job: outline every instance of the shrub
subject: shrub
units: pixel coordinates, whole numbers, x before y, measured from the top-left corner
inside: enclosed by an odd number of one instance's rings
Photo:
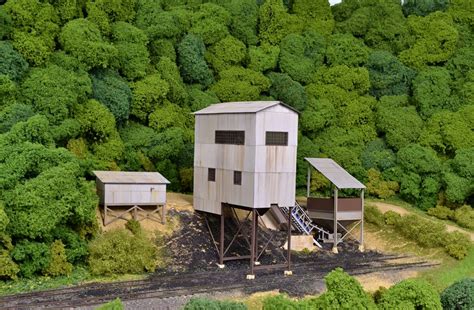
[[[0,280],[7,279],[11,279],[15,280],[17,277],[17,275],[20,270],[18,266],[12,259],[8,251],[4,250],[0,250]]]
[[[444,290],[441,294],[441,302],[444,310],[463,310],[474,309],[474,278],[469,279],[464,279],[456,282]]]
[[[11,254],[12,258],[19,264],[20,270],[21,275],[25,277],[30,278],[36,274],[40,274],[44,272],[46,268],[50,265],[51,260],[51,256],[50,249],[48,245],[44,243],[22,240],[16,245]]]
[[[364,212],[364,219],[369,223],[375,224],[375,225],[380,227],[384,225],[384,216],[376,207],[372,206],[366,206]]]
[[[470,229],[474,229],[474,211],[471,206],[465,205],[454,211],[454,219],[459,225]]]
[[[226,310],[244,310],[248,308],[242,303],[238,302],[224,301],[212,300],[204,298],[193,298],[185,305],[184,310],[221,310],[219,309]]]
[[[445,220],[445,219],[452,218],[454,215],[454,211],[444,206],[439,205],[435,207],[428,209],[428,212],[427,212],[429,215],[437,217],[437,218]]]
[[[443,240],[446,251],[449,255],[459,260],[464,258],[467,254],[471,245],[468,237],[464,234],[460,232],[455,231],[455,232],[448,233],[444,236]]]
[[[372,167],[367,173],[368,175],[367,190],[369,194],[374,195],[380,198],[388,198],[394,195],[399,189],[399,184],[395,181],[385,181],[382,177],[382,173]]]
[[[68,262],[64,245],[60,240],[56,240],[56,241],[52,243],[50,248],[51,256],[51,260],[50,264],[45,271],[48,275],[54,276],[65,275],[69,275],[72,271],[72,264]]]
[[[398,227],[400,231],[404,236],[417,242],[420,246],[428,248],[443,246],[443,237],[446,232],[445,225],[431,221],[432,220],[427,220],[415,215],[408,215],[403,217],[399,223]]]
[[[128,221],[125,226],[127,229],[135,235],[140,234],[142,231],[141,227],[140,222],[134,219],[132,219]]]
[[[101,275],[121,274],[132,273],[152,272],[155,268],[156,249],[151,241],[143,234],[134,235],[128,231],[123,229],[106,232],[90,243],[89,252],[90,253],[89,260],[90,269],[92,274]]]
[[[123,304],[119,298],[114,299],[114,300],[104,304],[96,308],[96,310],[123,310],[124,308]]]
[[[402,281],[388,289],[381,297],[378,305],[380,309],[427,309],[434,310],[438,309],[441,310],[442,308],[439,295],[433,287],[428,283],[426,281],[409,279]]]
[[[401,220],[401,215],[398,213],[390,210],[384,213],[384,218],[385,224],[395,226],[399,225],[398,224]]]

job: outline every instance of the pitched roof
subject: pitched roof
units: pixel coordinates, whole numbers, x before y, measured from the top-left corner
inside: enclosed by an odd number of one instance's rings
[[[359,181],[340,166],[333,160],[329,158],[305,158],[311,165],[328,179],[339,189],[365,189],[366,187]]]
[[[123,183],[128,184],[169,184],[170,182],[158,172],[134,172],[112,171],[92,171],[96,176],[102,183],[113,184]]]
[[[193,114],[197,115],[210,114],[225,114],[248,113],[256,113],[269,108],[277,105],[281,105],[297,113],[300,113],[292,107],[280,101],[249,101],[247,102],[230,102],[214,104],[193,113]]]

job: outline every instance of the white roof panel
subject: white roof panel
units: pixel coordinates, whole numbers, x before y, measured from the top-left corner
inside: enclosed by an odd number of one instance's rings
[[[92,171],[102,183],[111,184],[109,183],[119,184],[117,183],[132,184],[169,184],[170,182],[158,172],[134,172],[112,171]]]
[[[224,114],[247,113],[255,113],[277,105],[281,105],[297,113],[298,113],[295,109],[279,101],[251,101],[247,102],[230,102],[214,104],[207,107],[193,113],[197,115],[208,114]]]
[[[342,189],[365,189],[366,187],[359,181],[340,166],[333,160],[329,158],[305,158],[311,165],[333,183],[337,188]]]

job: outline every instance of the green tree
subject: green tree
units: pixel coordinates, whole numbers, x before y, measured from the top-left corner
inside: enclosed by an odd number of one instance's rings
[[[288,13],[286,8],[281,0],[267,0],[260,6],[259,11],[258,36],[260,43],[268,43],[272,45],[278,45],[283,38],[292,33],[296,34],[300,33],[304,26],[298,17]]]
[[[9,131],[17,122],[25,121],[32,116],[34,113],[31,107],[27,105],[15,103],[8,106],[1,110],[0,111],[0,134]]]
[[[441,293],[441,303],[444,309],[452,310],[457,309],[469,309],[474,307],[474,279],[470,278],[467,278],[462,280],[458,281],[451,285],[447,288]]]
[[[103,105],[99,102],[93,99],[87,101],[83,104],[76,105],[75,110],[75,116],[81,127],[81,132],[89,141],[104,142],[108,140],[116,131],[115,125],[116,125],[113,114]]]
[[[328,1],[324,0],[293,0],[292,3],[291,10],[294,14],[300,18],[302,23],[304,23],[304,29],[309,29],[321,34],[326,35],[332,34],[335,24],[330,5]]]
[[[45,269],[45,273],[52,276],[69,275],[72,271],[72,264],[67,261],[67,258],[64,245],[60,240],[57,240],[52,243],[50,247],[51,259],[49,266]]]
[[[188,83],[196,83],[200,84],[205,88],[214,82],[214,78],[204,57],[206,50],[204,43],[200,37],[192,34],[187,34],[179,44],[177,48],[178,54],[178,60],[180,71],[184,81]]]
[[[369,53],[369,49],[361,40],[356,38],[350,34],[334,34],[329,41],[326,53],[326,59],[329,65],[335,65],[360,66],[367,64]]]
[[[280,48],[280,68],[283,73],[286,73],[294,80],[304,84],[308,84],[312,81],[314,72],[322,65],[324,59],[326,43],[324,37],[317,33],[310,31],[312,32],[305,32],[301,35],[297,34],[290,34],[281,41]]]
[[[447,8],[448,4],[448,0],[408,0],[403,3],[403,11],[406,16],[412,15],[425,16],[433,12],[438,11],[443,11]]]
[[[62,29],[59,37],[59,41],[64,51],[77,58],[86,69],[97,68],[107,68],[118,56],[118,51],[115,46],[103,40],[102,36],[98,27],[92,22],[86,19],[76,19],[67,23]]]
[[[269,90],[270,95],[274,98],[280,100],[289,105],[293,107],[299,111],[303,111],[305,109],[307,102],[307,96],[304,87],[300,84],[298,82],[294,81],[286,74],[272,72],[267,76],[271,81],[272,85]]]
[[[243,42],[247,45],[254,45],[258,42],[257,34],[257,30],[258,16],[259,8],[256,1],[252,0],[232,0],[230,1],[225,1],[223,4],[231,15],[231,22],[229,27],[231,35]]]
[[[441,310],[442,308],[439,295],[434,288],[425,281],[408,279],[409,280],[404,280],[386,290],[382,295],[378,303],[379,309],[413,309],[413,308]]]
[[[250,46],[248,50],[248,54],[249,60],[248,68],[255,71],[264,72],[268,70],[272,70],[275,69],[278,63],[280,52],[280,48],[277,46],[273,46],[265,43],[259,46]]]
[[[386,51],[375,51],[370,54],[367,66],[369,73],[371,88],[371,95],[379,98],[383,96],[388,96],[409,95],[410,93],[412,80],[415,76],[415,71],[405,66],[392,54]]]
[[[28,64],[25,60],[19,53],[14,50],[12,45],[7,41],[0,41],[0,53],[2,56],[0,59],[0,75],[4,75],[8,77],[12,80],[16,81],[20,80],[25,73],[28,69]]]
[[[146,121],[149,113],[153,111],[156,106],[163,102],[169,90],[169,84],[164,80],[163,80],[159,74],[154,74],[152,75],[148,75],[143,79],[133,83],[131,85],[132,92],[133,96],[131,110],[131,114],[137,118],[142,121]]]
[[[237,66],[240,65],[246,56],[246,48],[245,44],[234,37],[229,35],[210,47],[206,53],[206,59],[217,73],[218,72],[228,69],[233,66]]]
[[[122,124],[127,120],[129,116],[132,97],[132,92],[126,81],[122,79],[120,75],[110,70],[96,70],[91,77],[92,81],[93,96],[96,99],[108,108],[114,116],[118,124]]]
[[[72,106],[76,103],[83,101],[91,92],[91,82],[88,76],[68,71],[55,65],[51,65],[45,68],[33,68],[30,73],[21,86],[22,100],[27,104],[32,106],[34,110],[47,116],[51,123],[56,124],[65,119],[69,116]]]
[[[437,11],[425,17],[412,15],[408,17],[407,24],[408,22],[409,35],[406,39],[408,43],[409,48],[401,52],[399,56],[400,60],[405,64],[416,69],[420,69],[430,65],[442,65],[452,56],[455,51],[458,40],[458,32],[454,26],[451,16],[445,13]]]
[[[182,106],[187,106],[189,98],[182,78],[176,63],[170,59],[166,57],[162,57],[156,66],[158,72],[164,80],[168,83],[169,87],[169,91],[167,93],[167,99],[173,103]]]
[[[226,37],[229,33],[228,28],[231,22],[231,14],[223,7],[213,3],[204,3],[198,7],[198,9],[192,14],[191,21],[192,26],[189,30],[190,33],[200,36],[206,45],[211,45],[216,43]]]
[[[118,52],[118,63],[120,72],[126,77],[131,80],[133,80],[144,77],[146,74],[146,69],[150,62],[148,48],[147,50],[148,39],[144,31],[126,22],[117,22],[112,25],[112,41]]]
[[[31,278],[35,275],[41,275],[46,269],[49,265],[51,260],[51,255],[50,250],[48,245],[44,243],[32,241],[23,240],[16,244],[12,252],[12,256],[15,261],[19,264],[20,270],[21,275],[28,278]]]
[[[120,0],[112,2],[105,0],[97,0],[93,1],[88,1],[86,6],[87,10],[87,19],[95,23],[104,34],[108,34],[110,32],[112,23],[117,22],[130,22],[134,20],[136,14],[137,0]]]

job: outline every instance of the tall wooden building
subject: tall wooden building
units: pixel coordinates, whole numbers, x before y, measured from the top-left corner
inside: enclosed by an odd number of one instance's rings
[[[194,210],[201,211],[220,216],[219,263],[222,268],[224,261],[235,259],[250,259],[251,268],[249,278],[254,278],[254,269],[265,268],[257,261],[264,249],[258,254],[258,218],[272,207],[288,207],[290,212],[295,203],[296,161],[297,156],[298,114],[294,109],[278,101],[262,101],[258,102],[234,102],[215,104],[194,113],[195,117],[194,185]],[[230,257],[225,256],[235,238],[224,248],[225,208],[235,213],[235,208],[248,211],[247,217],[251,216],[252,228],[249,240],[250,255],[241,255]],[[291,243],[291,216],[288,216],[288,243]],[[290,251],[288,251],[287,264],[281,265],[287,268],[286,272],[290,274]]]

